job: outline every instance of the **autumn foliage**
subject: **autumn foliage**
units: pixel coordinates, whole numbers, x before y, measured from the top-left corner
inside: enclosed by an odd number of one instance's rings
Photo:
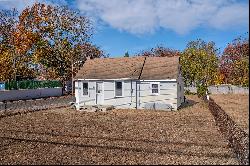
[[[236,39],[226,47],[221,58],[220,59],[220,72],[222,76],[223,74],[223,81],[227,84],[239,85],[244,86],[249,86],[249,39],[244,39],[240,37]]]
[[[204,94],[208,86],[213,85],[228,84],[244,86],[249,86],[249,42],[248,38],[237,38],[224,49],[222,56],[220,56],[217,48],[214,42],[206,42],[200,39],[188,43],[186,48],[181,55],[181,59],[180,63],[182,67],[182,73],[184,78],[185,84],[189,86],[192,85],[205,89],[202,93]]]
[[[154,57],[152,56],[159,57],[165,57],[180,56],[180,54],[181,52],[177,50],[161,46],[157,46],[154,48],[152,48],[148,50],[144,50],[138,53],[137,56],[149,56]]]
[[[198,87],[201,91],[202,96],[206,91],[208,86],[212,85],[229,84],[245,86],[249,86],[249,53],[249,40],[247,39],[237,38],[225,48],[222,55],[220,55],[219,50],[214,42],[206,42],[201,39],[196,40],[188,42],[187,46],[182,52],[177,50],[164,47],[158,46],[149,50],[144,50],[137,54],[137,56],[154,56],[165,57],[180,56],[180,62],[182,75],[186,86],[194,86]]]
[[[21,79],[38,77],[40,79],[59,79],[63,81],[71,79],[72,74],[72,69],[77,70],[84,62],[87,56],[94,58],[98,58],[104,56],[104,52],[100,50],[100,48],[90,43],[90,39],[92,35],[92,24],[88,18],[80,15],[77,11],[72,11],[66,7],[45,5],[46,4],[35,3],[33,6],[25,8],[18,17],[18,12],[15,10],[8,11],[4,10],[0,12],[0,55],[0,81],[12,80],[17,78],[17,75]]]
[[[80,68],[88,58],[98,58],[108,56],[98,47],[90,42],[93,30],[91,21],[86,17],[81,15],[76,11],[71,10],[66,7],[60,6],[53,6],[37,3],[29,7],[25,8],[20,14],[15,10],[0,10],[0,81],[14,80],[19,79],[30,79],[34,78],[43,79],[57,79],[62,81],[69,80]],[[206,42],[200,39],[188,42],[186,48],[182,51],[177,50],[160,46],[139,52],[136,56],[154,56],[165,57],[180,56],[180,62],[184,79],[186,85],[201,85],[205,86],[223,84],[229,84],[245,86],[249,86],[249,39],[237,38],[227,46],[220,56],[214,42]]]
[[[207,89],[207,87],[214,84],[216,77],[218,74],[218,61],[217,54],[218,50],[216,47],[214,42],[208,42],[208,43],[200,39],[199,39],[195,41],[190,41],[187,45],[187,47],[182,53],[180,57],[180,62],[182,71],[182,75],[184,79],[185,85],[189,86],[192,85],[197,87],[197,91],[198,95],[202,96],[206,93]]]

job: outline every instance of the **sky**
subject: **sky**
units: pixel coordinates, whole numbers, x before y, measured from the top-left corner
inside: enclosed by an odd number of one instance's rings
[[[129,55],[132,56],[141,51],[155,47],[158,45],[182,51],[188,42],[200,38],[207,42],[214,41],[216,45],[221,51],[234,39],[240,36],[244,36],[248,35],[249,27],[249,0],[0,0],[0,9],[10,9],[15,7],[21,12],[25,7],[30,6],[35,2],[40,2],[53,5],[66,5],[75,10],[79,10],[80,14],[87,16],[92,20],[95,31],[91,40],[93,44],[97,45],[111,57],[121,57],[128,51]]]

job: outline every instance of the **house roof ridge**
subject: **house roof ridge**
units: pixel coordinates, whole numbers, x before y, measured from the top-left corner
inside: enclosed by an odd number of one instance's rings
[[[111,57],[99,58],[95,58],[90,60],[98,60],[111,59],[126,59],[139,58],[143,58],[143,56],[133,56],[129,57]]]
[[[156,57],[138,56],[134,56],[134,57],[102,58],[88,59],[77,73],[74,79],[113,79],[124,78],[139,79],[137,80],[144,79],[163,79],[169,77],[176,78],[178,70],[178,57]]]
[[[138,80],[140,80],[144,67],[147,57],[145,56],[144,60],[141,71],[140,70],[140,74]]]

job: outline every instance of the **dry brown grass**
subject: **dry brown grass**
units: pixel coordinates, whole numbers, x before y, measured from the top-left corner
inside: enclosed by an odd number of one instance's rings
[[[226,141],[215,126],[214,119],[205,104],[195,96],[188,96],[189,102],[195,105],[187,107],[175,112],[135,110],[115,110],[105,113],[100,112],[94,113],[79,112],[68,109],[59,109],[43,111],[7,117],[0,119],[0,164],[239,164],[231,150],[227,145]]]
[[[218,105],[235,121],[235,123],[245,131],[248,133],[249,133],[249,95],[243,94],[213,94],[215,95],[211,95],[211,96]]]

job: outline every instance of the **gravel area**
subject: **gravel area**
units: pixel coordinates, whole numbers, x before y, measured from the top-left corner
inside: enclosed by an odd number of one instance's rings
[[[10,116],[18,114],[24,114],[30,112],[55,108],[62,107],[67,107],[71,106],[71,102],[73,102],[75,101],[74,96],[68,95],[67,96],[53,97],[44,98],[31,100],[23,100],[13,101],[11,102],[9,101],[5,103],[4,102],[0,102],[0,118],[8,116]]]
[[[213,94],[211,96],[220,107],[231,117],[234,122],[248,134],[249,134],[249,95],[243,94]]]
[[[233,164],[238,165],[239,163],[235,155],[219,131],[215,123],[212,115],[208,109],[206,104],[195,96],[187,96],[188,102],[181,110],[172,112],[141,110],[113,110],[109,112],[97,112],[93,113],[87,112],[81,112],[68,108],[48,110],[6,117],[0,119],[0,164],[193,164],[213,164],[226,165]]]

